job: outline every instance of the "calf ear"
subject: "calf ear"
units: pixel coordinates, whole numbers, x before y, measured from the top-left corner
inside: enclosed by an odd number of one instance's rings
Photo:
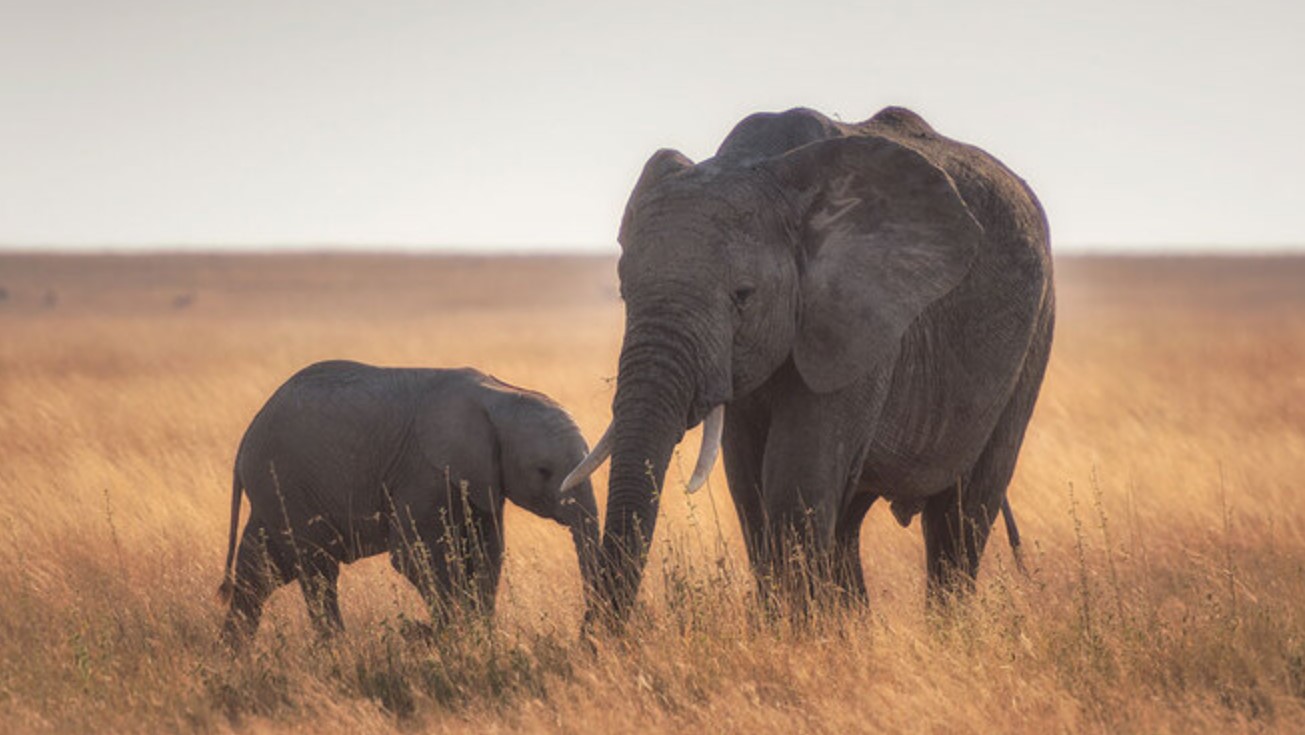
[[[501,446],[497,430],[483,406],[473,400],[452,400],[440,406],[440,410],[422,412],[418,419],[417,436],[428,467],[436,473],[432,483],[435,507],[452,510],[451,504],[461,504],[464,486],[468,503],[480,512],[496,513],[503,495],[503,479],[501,471]]]
[[[857,136],[814,142],[763,164],[800,205],[799,245],[807,258],[799,282],[801,306],[793,359],[805,382],[818,393],[835,390],[893,360],[900,340],[913,321],[929,306],[960,283],[969,270],[984,233],[971,214],[949,176],[917,152],[888,139],[872,136]]]

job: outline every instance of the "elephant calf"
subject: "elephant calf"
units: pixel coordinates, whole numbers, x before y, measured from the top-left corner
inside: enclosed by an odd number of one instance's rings
[[[315,627],[324,635],[342,629],[337,592],[339,565],[388,550],[392,564],[416,586],[435,616],[466,608],[490,615],[502,563],[504,499],[570,528],[586,589],[593,589],[594,555],[599,538],[594,492],[588,483],[560,492],[562,479],[589,451],[568,413],[545,395],[513,387],[473,369],[382,368],[342,360],[313,364],[293,376],[272,395],[247,428],[236,456],[226,577],[218,593],[229,605],[222,637],[237,646],[256,631],[264,602],[275,589],[295,579],[300,583]],[[237,549],[236,540],[242,490],[250,498],[251,514]]]

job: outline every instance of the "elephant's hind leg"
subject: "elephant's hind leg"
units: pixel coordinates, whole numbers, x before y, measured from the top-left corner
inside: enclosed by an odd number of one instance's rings
[[[304,596],[311,622],[320,637],[329,638],[342,631],[344,627],[339,605],[338,592],[339,562],[322,554],[314,554],[312,560],[305,560],[306,567],[299,576],[300,586]]]
[[[973,591],[980,559],[1001,503],[1002,494],[992,495],[991,478],[982,473],[972,473],[970,481],[959,481],[957,486],[930,498],[921,515],[926,552],[928,598],[931,605],[942,605],[958,595],[963,596]]]
[[[1031,354],[1014,392],[977,462],[955,486],[929,499],[922,514],[922,525],[926,546],[929,602],[934,603],[944,602],[957,593],[965,594],[973,590],[981,556],[1013,475],[1026,427],[1034,406],[1046,361],[1045,351]]]
[[[293,559],[262,522],[251,518],[241,537],[235,565],[235,575],[228,612],[222,630],[222,640],[234,649],[243,646],[258,628],[264,603],[273,591],[290,581],[294,575]]]

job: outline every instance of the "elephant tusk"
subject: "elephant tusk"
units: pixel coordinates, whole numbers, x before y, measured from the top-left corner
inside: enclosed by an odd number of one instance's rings
[[[686,487],[687,493],[694,493],[704,485],[715,464],[720,449],[724,422],[724,404],[719,404],[708,414],[703,423],[702,442],[696,466]]]
[[[588,478],[610,456],[612,449],[612,425],[610,424],[604,433],[587,456],[569,473],[563,481],[559,493],[565,493],[572,489]]]

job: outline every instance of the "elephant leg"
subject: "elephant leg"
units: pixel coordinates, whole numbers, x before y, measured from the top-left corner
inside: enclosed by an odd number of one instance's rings
[[[430,543],[407,539],[398,539],[391,535],[390,552],[390,565],[415,587],[433,618],[441,618],[443,612],[448,605],[448,591],[452,585],[448,565],[448,545],[441,538]]]
[[[930,498],[922,513],[922,526],[926,547],[929,603],[936,605],[959,595],[964,596],[973,591],[981,557],[1013,473],[1026,420],[1014,421],[1009,406],[977,462],[955,486]]]
[[[821,463],[818,455],[801,459],[774,446],[783,441],[788,431],[777,426],[771,432],[765,459],[762,512],[765,524],[760,542],[764,567],[761,580],[771,601],[789,604],[795,613],[804,610],[812,601],[824,599],[834,587],[834,558],[838,508],[837,501],[842,495],[842,483],[835,478],[830,463]]]
[[[315,558],[306,564],[307,568],[299,575],[300,586],[305,599],[310,619],[319,636],[323,638],[329,638],[342,631],[344,627],[339,607],[338,592],[339,562],[321,555],[314,555]]]
[[[864,493],[854,496],[842,513],[835,528],[833,568],[834,580],[844,600],[848,602],[863,605],[868,603],[868,597],[860,551],[860,532],[864,517],[878,496]]]
[[[765,536],[767,527],[761,490],[764,449],[769,428],[769,416],[763,404],[754,398],[749,397],[737,401],[726,408],[722,442],[727,483],[737,514],[751,567],[759,582],[768,573],[770,562]]]
[[[783,580],[784,594],[824,601],[837,600],[847,591],[854,597],[865,594],[859,559],[859,523],[869,505],[848,514],[845,500],[855,497],[873,428],[884,394],[884,386],[870,377],[837,391],[821,394],[813,393],[790,366],[790,376],[773,402],[773,418],[766,442],[763,465],[763,501],[773,562]]]
[[[928,599],[931,604],[943,603],[957,594],[965,595],[973,590],[981,556],[1013,475],[1027,425],[1032,413],[1047,361],[1046,348],[1029,355],[1012,395],[977,461],[957,485],[929,499],[922,514],[928,574]]]
[[[475,506],[448,495],[447,504],[410,510],[414,505],[400,502],[399,518],[392,519],[389,535],[391,562],[420,592],[436,623],[444,623],[474,610],[491,615],[502,565],[503,547],[501,502],[496,513],[486,512]],[[438,498],[454,490],[446,487],[400,494]]]
[[[958,596],[965,596],[973,591],[981,555],[1000,507],[1001,498],[984,498],[985,486],[960,480],[955,488],[935,495],[929,499],[921,515],[928,574],[928,602],[934,606],[939,606]]]
[[[293,556],[276,538],[261,521],[252,518],[245,528],[240,541],[235,564],[235,570],[228,611],[222,628],[221,639],[231,648],[240,648],[251,638],[258,628],[264,603],[273,592],[294,578]]]
[[[488,617],[493,615],[497,590],[502,568],[504,546],[501,525],[501,507],[500,516],[496,518],[487,513],[476,513],[472,529],[473,533],[466,561],[466,579],[471,587],[472,599],[470,600],[475,610]]]

